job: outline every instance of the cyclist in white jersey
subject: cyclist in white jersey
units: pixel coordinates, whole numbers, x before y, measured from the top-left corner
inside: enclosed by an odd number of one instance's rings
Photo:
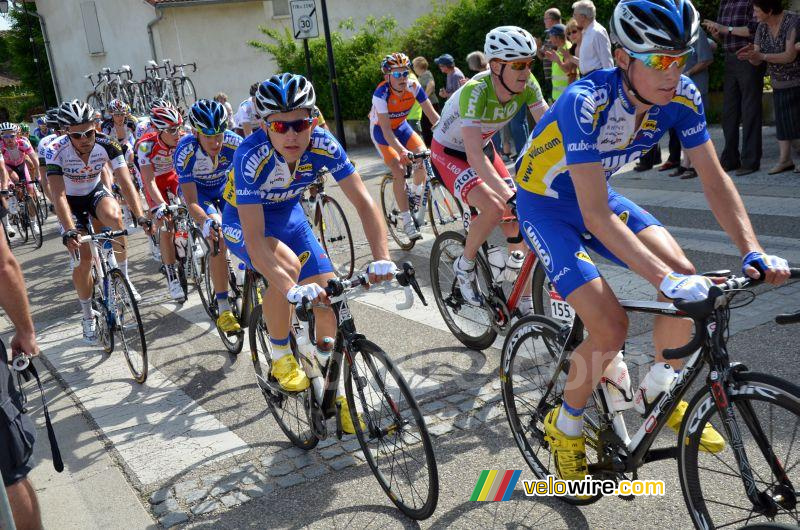
[[[63,244],[72,252],[80,251],[80,258],[73,270],[73,279],[83,314],[83,334],[85,342],[96,343],[95,316],[91,306],[93,283],[91,275],[91,253],[87,244],[82,245],[76,240],[89,221],[90,214],[96,230],[106,227],[119,231],[124,227],[119,205],[101,179],[102,169],[110,162],[115,176],[139,223],[143,225],[147,224],[119,144],[103,135],[98,135],[94,127],[94,108],[81,100],[72,100],[61,105],[59,109],[59,120],[68,133],[53,140],[47,149],[45,156],[48,180],[50,185],[57,215],[65,231],[62,237]],[[115,249],[120,270],[128,277],[126,240],[123,236]],[[132,283],[134,297],[140,298]]]
[[[234,118],[235,128],[241,128],[243,131],[243,138],[249,136],[253,131],[258,129],[262,121],[256,111],[254,100],[255,95],[258,88],[258,83],[254,83],[250,88],[250,97],[241,103]]]
[[[58,107],[48,110],[43,118],[47,128],[53,132],[41,138],[37,146],[37,158],[39,163],[38,170],[40,182],[42,183],[42,188],[50,204],[50,211],[54,211],[52,197],[46,175],[46,151],[52,141],[62,134],[61,127],[58,117]]]

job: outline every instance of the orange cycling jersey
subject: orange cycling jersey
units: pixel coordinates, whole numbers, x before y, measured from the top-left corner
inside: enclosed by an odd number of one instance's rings
[[[378,114],[388,114],[390,121],[391,128],[396,129],[406,120],[415,101],[422,103],[428,99],[425,92],[417,81],[409,78],[406,82],[406,89],[401,95],[391,89],[390,83],[385,81],[379,84],[373,95],[372,102],[372,108],[370,114],[370,118],[373,125],[378,125]]]

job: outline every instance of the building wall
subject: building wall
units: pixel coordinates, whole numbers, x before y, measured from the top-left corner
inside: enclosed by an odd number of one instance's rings
[[[198,71],[190,74],[199,97],[211,97],[218,91],[227,92],[234,106],[248,96],[249,85],[275,74],[276,65],[267,54],[248,45],[248,41],[265,39],[258,26],[291,27],[291,17],[273,17],[273,0],[253,0],[224,4],[161,8],[163,16],[153,27],[157,59],[171,58],[175,63],[197,62]],[[156,17],[156,10],[143,0],[95,0],[105,54],[91,57],[88,50],[80,6],[82,0],[36,0],[39,13],[45,18],[52,50],[52,67],[59,80],[62,99],[85,98],[92,88],[83,75],[96,72],[106,65],[115,70],[124,63],[132,66],[136,80],[144,77],[144,65],[152,56],[146,25]],[[410,25],[416,18],[430,10],[432,0],[404,0],[401,10],[392,0],[327,0],[331,29],[336,32],[341,21],[352,17],[358,26],[368,15],[379,16],[390,13],[397,19],[401,27]],[[322,33],[321,14],[317,18]]]

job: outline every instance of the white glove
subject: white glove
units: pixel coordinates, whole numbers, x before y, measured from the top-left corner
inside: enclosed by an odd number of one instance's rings
[[[168,212],[167,207],[165,203],[161,203],[161,204],[151,209],[151,212],[157,220],[161,220]]]
[[[750,252],[742,259],[742,269],[744,274],[747,275],[746,269],[757,264],[763,271],[772,270],[788,270],[789,266],[788,261],[780,257],[772,255],[767,255],[760,252]]]
[[[681,299],[691,302],[705,300],[708,296],[708,292],[713,283],[709,278],[698,275],[685,275],[671,271],[662,281],[659,288],[662,293],[669,298],[674,299]]]
[[[379,276],[383,276],[385,275],[392,274],[398,270],[394,262],[389,260],[378,260],[370,263],[367,270],[368,274]]]
[[[312,284],[300,285],[295,285],[287,292],[286,299],[292,304],[296,304],[301,303],[303,298],[305,297],[312,301],[316,299],[320,294],[325,292],[325,289],[316,283],[310,283]]]
[[[205,220],[205,221],[202,227],[202,233],[204,238],[209,238],[210,235],[212,230],[213,225],[216,223],[215,219],[214,219],[210,217]]]

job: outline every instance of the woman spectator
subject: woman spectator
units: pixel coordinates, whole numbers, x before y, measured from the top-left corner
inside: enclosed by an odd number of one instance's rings
[[[571,43],[571,47],[569,49],[569,54],[564,56],[565,62],[571,62],[574,66],[569,77],[569,83],[574,82],[580,76],[579,67],[579,50],[582,37],[582,31],[577,22],[573,17],[566,23],[566,35],[567,41]]]
[[[754,15],[759,22],[755,35],[754,44],[747,45],[737,52],[737,57],[741,60],[746,60],[756,66],[766,61],[772,86],[776,121],[776,131],[780,152],[780,160],[769,170],[768,174],[776,174],[795,168],[792,158],[791,147],[792,140],[800,139],[800,56],[796,45],[799,20],[797,15],[783,10],[782,0],[753,0]],[[794,171],[800,172],[800,167]]]
[[[427,60],[420,56],[413,59],[412,66],[420,84],[423,88],[436,111],[440,112],[439,100],[436,94],[435,83],[432,72],[430,72]],[[421,122],[422,136],[426,146],[430,146],[432,139],[432,124],[423,113]]]

